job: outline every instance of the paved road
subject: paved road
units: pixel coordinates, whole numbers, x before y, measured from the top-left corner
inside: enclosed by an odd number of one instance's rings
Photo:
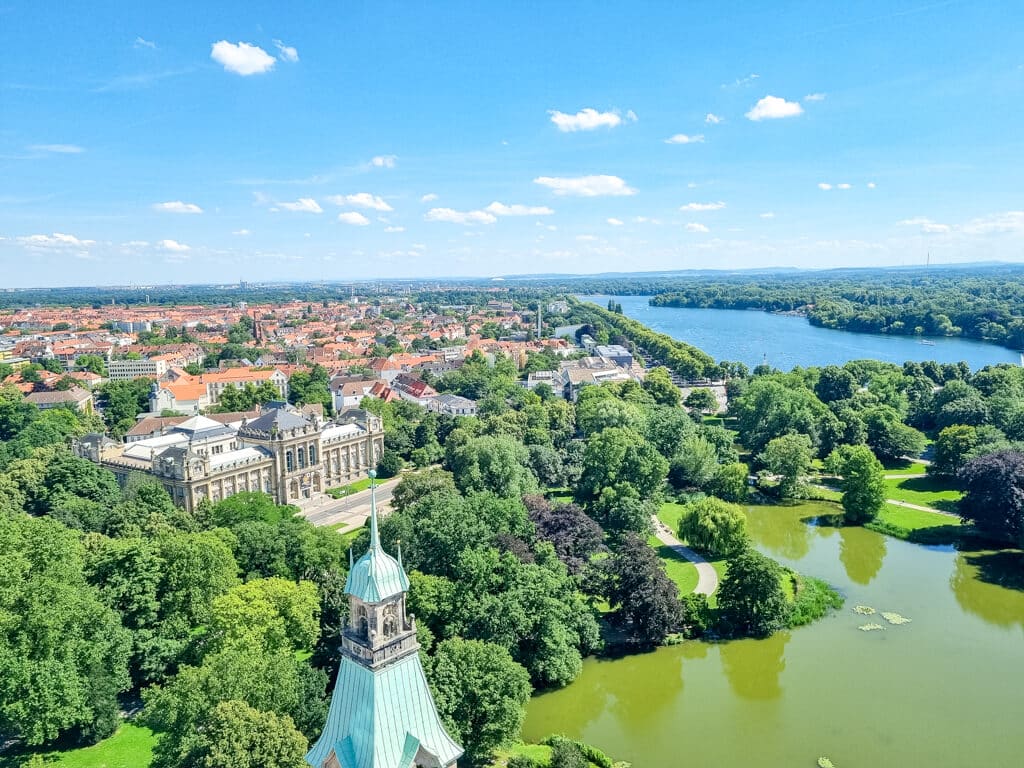
[[[337,500],[333,500],[306,508],[300,514],[316,526],[324,526],[340,524],[339,532],[346,532],[363,525],[370,515],[370,491],[368,489]],[[382,515],[390,511],[390,503],[393,491],[400,478],[396,478],[381,483],[376,488],[376,495],[378,510]]]
[[[652,520],[655,530],[655,534],[659,541],[668,546],[682,557],[695,565],[698,572],[698,583],[693,592],[699,594],[710,595],[718,588],[719,582],[717,573],[712,565],[703,557],[691,549],[682,544],[672,533],[670,529],[659,520],[656,516],[652,516]]]

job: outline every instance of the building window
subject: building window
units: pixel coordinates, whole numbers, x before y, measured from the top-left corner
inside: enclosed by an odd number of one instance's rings
[[[290,472],[294,470],[294,460],[292,451],[288,450],[286,453],[286,471]]]
[[[297,450],[299,466],[301,468],[306,468],[306,449],[300,446]]]
[[[312,466],[318,463],[317,454],[317,450],[315,445],[310,445],[309,450],[309,461]]]

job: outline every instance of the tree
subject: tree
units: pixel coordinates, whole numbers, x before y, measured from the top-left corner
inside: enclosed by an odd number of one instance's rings
[[[681,396],[680,389],[672,382],[670,372],[665,367],[657,367],[647,371],[642,387],[653,397],[654,401],[660,405],[677,408],[680,404]]]
[[[398,453],[387,448],[382,454],[377,466],[377,474],[381,479],[385,479],[393,477],[400,473],[404,465],[404,461]]]
[[[256,710],[242,701],[231,700],[218,703],[202,726],[183,740],[179,749],[178,765],[199,768],[308,768],[304,758],[308,745],[307,738],[296,729],[290,716]]]
[[[623,483],[631,485],[642,498],[646,498],[659,491],[667,474],[668,462],[639,434],[626,428],[608,428],[590,438],[587,442],[583,459],[583,474],[576,489],[577,497],[581,500],[597,499],[603,489]]]
[[[685,439],[678,447],[678,453],[672,458],[668,475],[669,482],[677,489],[695,488],[704,489],[714,480],[719,470],[716,448],[701,435],[694,435]]]
[[[680,444],[688,438],[696,434],[697,427],[692,420],[683,409],[664,406],[655,406],[648,409],[645,424],[644,436],[663,456],[670,459],[678,453]]]
[[[728,502],[741,503],[747,500],[749,469],[746,464],[739,462],[733,462],[728,464],[720,465],[714,479],[711,484],[709,489],[712,494]]]
[[[715,412],[718,408],[718,401],[711,389],[698,387],[691,390],[685,399],[684,404],[691,414],[699,416],[706,414]]]
[[[454,493],[456,489],[452,473],[435,468],[403,476],[395,488],[392,495],[392,503],[395,509],[401,511],[408,510],[415,501],[432,493],[439,492]]]
[[[604,532],[599,524],[589,517],[582,508],[574,504],[568,504],[553,506],[542,495],[524,497],[524,501],[538,536],[550,542],[559,558],[564,563],[571,574],[580,574],[590,561],[591,557],[603,548]]]
[[[528,671],[515,661],[504,647],[483,641],[454,638],[440,642],[428,668],[428,676],[438,710],[450,733],[464,748],[469,762],[475,764],[487,759],[495,748],[506,745],[518,739],[525,712],[524,708],[532,692]]]
[[[30,745],[44,744],[71,730],[90,744],[114,733],[119,720],[117,695],[129,686],[128,665],[130,638],[115,612],[101,602],[95,590],[84,579],[82,546],[76,534],[54,520],[31,518],[20,513],[0,516],[0,732],[21,737]]]
[[[615,397],[607,387],[584,387],[580,395],[576,409],[576,419],[579,427],[583,434],[589,436],[611,427],[628,428],[641,432],[644,425],[644,416],[640,407],[633,403],[623,401]]]
[[[209,652],[232,647],[262,648],[267,654],[282,651],[303,652],[310,650],[316,641],[319,630],[318,616],[320,607],[316,586],[308,581],[294,582],[279,578],[253,580],[236,586],[212,601],[210,631],[206,645]]]
[[[843,446],[832,453],[826,461],[826,467],[829,471],[842,477],[842,505],[844,509],[846,521],[853,524],[860,524],[873,520],[881,510],[885,502],[885,492],[884,469],[881,463],[867,446]]]
[[[606,596],[613,609],[616,622],[625,629],[634,641],[649,644],[658,644],[670,633],[677,630],[682,622],[682,609],[676,585],[666,574],[664,566],[650,546],[637,535],[628,534],[623,537],[618,550],[605,563],[604,569],[607,581]]]
[[[488,490],[505,497],[518,497],[536,490],[537,482],[529,467],[529,455],[527,447],[509,436],[483,436],[473,438],[449,451],[446,460],[447,467],[454,474],[456,484],[463,492]]]
[[[782,568],[776,562],[752,549],[746,549],[730,561],[728,570],[718,592],[718,602],[723,628],[733,636],[765,637],[785,625],[790,609],[780,583],[783,576]]]
[[[101,357],[97,355],[82,355],[75,360],[75,365],[81,370],[90,372],[100,376],[106,376],[107,372],[105,360]]]
[[[894,460],[909,456],[918,456],[926,445],[926,437],[914,428],[902,423],[898,411],[888,406],[878,406],[864,411],[862,415],[867,431],[867,443],[879,458],[885,460]]]
[[[810,468],[812,457],[810,439],[804,434],[787,434],[769,441],[763,452],[758,456],[758,460],[773,474],[780,476],[779,493],[782,498],[794,498],[801,492],[804,476]]]
[[[146,377],[127,381],[109,381],[100,389],[103,399],[103,417],[112,434],[120,437],[136,423],[136,416],[149,409],[149,396],[152,382]]]
[[[143,691],[144,708],[142,723],[163,733],[154,753],[153,768],[178,768],[201,726],[211,721],[218,704],[237,700],[256,710],[289,717],[295,724],[295,728],[308,738],[321,732],[326,715],[326,674],[297,659],[292,651],[265,653],[261,648],[230,647],[207,655],[199,666],[184,665],[175,677],[163,686],[151,686]]]
[[[960,502],[960,513],[964,520],[972,521],[984,532],[1001,539],[1012,541],[1018,546],[1024,545],[1024,453],[1017,450],[1002,450],[970,460],[957,474],[965,492]]]
[[[741,509],[737,506],[713,497],[705,497],[689,505],[681,519],[679,532],[681,537],[697,550],[716,556],[730,556],[744,549],[748,544],[749,540],[746,530],[746,517]]]
[[[846,400],[852,398],[857,389],[857,381],[852,373],[847,369],[832,365],[828,365],[821,369],[817,382],[814,387],[815,393],[822,402],[829,403],[839,400]]]

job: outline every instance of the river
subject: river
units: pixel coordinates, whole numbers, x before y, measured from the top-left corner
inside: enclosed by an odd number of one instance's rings
[[[1020,353],[993,344],[957,338],[929,338],[930,344],[924,344],[915,337],[856,333],[813,326],[803,317],[773,314],[760,311],[662,307],[649,306],[649,296],[613,296],[598,295],[578,297],[605,307],[610,297],[621,304],[625,315],[641,322],[653,329],[698,347],[717,360],[741,361],[751,368],[764,362],[785,372],[796,366],[840,365],[853,359],[874,359],[901,364],[906,361],[967,362],[973,370],[998,363],[1020,364]]]
[[[808,524],[807,520],[836,508],[807,504],[790,507],[752,507],[747,510],[750,534],[757,548],[799,571],[826,579],[845,595],[846,607],[817,623],[759,641],[747,640],[716,644],[693,642],[615,660],[588,659],[578,680],[563,690],[536,696],[529,705],[523,737],[533,741],[555,731],[587,741],[639,768],[671,768],[688,765],[715,768],[813,768],[819,756],[828,756],[838,768],[873,766],[956,768],[975,765],[1020,765],[1024,759],[1024,564],[1019,553],[962,552],[907,543],[859,528],[833,529]],[[862,616],[851,609],[859,604],[899,613],[913,621],[901,626],[890,626],[880,615]],[[857,627],[872,621],[885,626],[881,631],[860,631]]]

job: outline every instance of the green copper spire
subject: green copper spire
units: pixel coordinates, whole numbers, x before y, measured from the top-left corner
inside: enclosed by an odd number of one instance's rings
[[[350,569],[346,585],[346,593],[367,603],[378,603],[408,590],[409,586],[408,579],[400,563],[384,551],[380,539],[375,490],[376,472],[372,471],[368,474],[371,480],[370,543],[368,550]]]

